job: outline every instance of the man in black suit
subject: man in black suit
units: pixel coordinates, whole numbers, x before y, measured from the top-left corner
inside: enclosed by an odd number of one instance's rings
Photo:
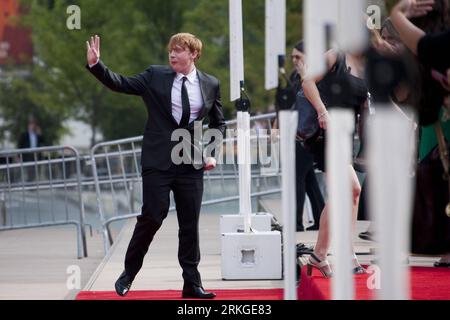
[[[37,121],[34,117],[30,116],[28,122],[27,131],[21,134],[17,145],[18,149],[32,149],[42,147],[44,144],[44,140],[39,126]],[[36,169],[33,164],[30,166],[25,166],[24,170],[25,174],[24,180],[29,182],[36,181]],[[37,161],[41,160],[41,153],[23,153],[21,161],[25,162],[30,162]]]
[[[37,148],[43,146],[43,139],[40,128],[36,120],[31,116],[28,121],[27,131],[22,133],[19,138],[18,145],[18,149],[22,149]],[[34,159],[33,154],[23,154],[24,161],[33,161]]]
[[[131,77],[124,77],[109,70],[100,60],[100,37],[94,36],[87,44],[88,70],[108,88],[117,92],[141,96],[147,108],[148,116],[144,134],[141,163],[142,167],[143,195],[142,213],[137,219],[137,223],[125,257],[125,269],[115,284],[116,292],[123,297],[127,293],[136,275],[142,266],[144,257],[155,234],[166,217],[169,209],[169,192],[173,191],[179,225],[179,242],[178,259],[183,271],[184,286],[182,297],[187,298],[214,298],[216,294],[204,291],[198,269],[200,258],[198,223],[203,191],[203,176],[204,170],[215,166],[214,154],[199,166],[191,163],[175,164],[172,157],[172,150],[177,143],[170,138],[175,130],[185,129],[193,135],[194,124],[209,116],[209,128],[219,129],[223,136],[225,124],[220,96],[219,82],[216,78],[196,69],[195,62],[200,58],[202,51],[202,42],[193,35],[186,33],[173,35],[168,44],[169,60],[170,66],[151,66],[141,73]]]

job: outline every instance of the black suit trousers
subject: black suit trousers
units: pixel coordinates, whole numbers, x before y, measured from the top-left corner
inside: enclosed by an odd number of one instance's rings
[[[184,164],[178,165],[172,164],[168,170],[160,170],[152,168],[144,168],[142,173],[143,189],[143,201],[142,212],[137,221],[132,238],[128,247],[125,259],[125,272],[133,279],[142,267],[143,261],[154,236],[167,216],[170,204],[170,191],[173,192],[176,208],[179,227],[178,237],[179,237],[178,259],[183,271],[183,277],[185,285],[196,285],[201,286],[201,279],[197,268],[200,261],[199,234],[198,226],[203,190],[203,169],[197,170],[191,165]]]

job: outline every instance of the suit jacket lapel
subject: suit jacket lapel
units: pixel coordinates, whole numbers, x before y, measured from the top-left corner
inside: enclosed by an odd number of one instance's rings
[[[169,70],[171,71],[168,71],[166,76],[164,80],[164,88],[166,91],[165,96],[166,94],[167,99],[165,108],[168,113],[169,118],[170,118],[174,125],[178,126],[178,124],[174,118],[172,114],[172,90],[173,84],[175,80],[176,74],[173,70]]]
[[[206,114],[207,112],[207,108],[206,104],[208,88],[208,83],[207,79],[201,71],[197,69],[197,72],[199,80],[202,98],[203,102],[203,106],[201,111],[199,115],[196,120],[199,119],[203,118]]]

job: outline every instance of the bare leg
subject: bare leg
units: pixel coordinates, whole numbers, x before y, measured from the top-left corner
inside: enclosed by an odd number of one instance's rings
[[[329,247],[330,240],[329,223],[329,216],[328,211],[329,205],[327,201],[322,212],[320,220],[320,224],[318,234],[317,242],[315,246],[314,253],[323,261],[327,256]]]
[[[314,253],[321,261],[326,260],[330,244],[329,216],[328,209],[329,205],[327,200],[321,216],[317,242],[315,246]],[[355,231],[360,194],[361,192],[361,187],[355,171],[350,165],[350,170],[352,189],[352,220],[353,234]],[[360,265],[357,259],[354,259],[354,263],[355,267]],[[352,249],[354,253],[353,242],[352,244]]]
[[[332,271],[330,266],[327,261],[327,254],[329,249],[330,243],[329,218],[329,205],[327,200],[322,211],[320,218],[319,228],[317,241],[314,249],[314,253],[309,257],[308,268],[308,274],[311,274],[312,265],[319,269],[325,277],[332,277]]]
[[[352,207],[352,224],[353,234],[355,234],[356,230],[356,225],[358,213],[358,209],[360,196],[361,192],[361,187],[358,178],[354,169],[351,165],[350,170],[352,186],[352,202],[353,200]],[[352,252],[354,253],[353,260],[354,267],[356,267],[360,266],[355,254],[355,249],[352,240]]]

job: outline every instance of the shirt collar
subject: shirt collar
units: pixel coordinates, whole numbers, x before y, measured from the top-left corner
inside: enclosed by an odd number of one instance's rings
[[[192,71],[187,75],[186,76],[189,82],[193,84],[196,79],[197,75],[197,70],[195,66]],[[176,78],[177,81],[181,81],[182,79],[185,75],[181,73],[177,73]]]

